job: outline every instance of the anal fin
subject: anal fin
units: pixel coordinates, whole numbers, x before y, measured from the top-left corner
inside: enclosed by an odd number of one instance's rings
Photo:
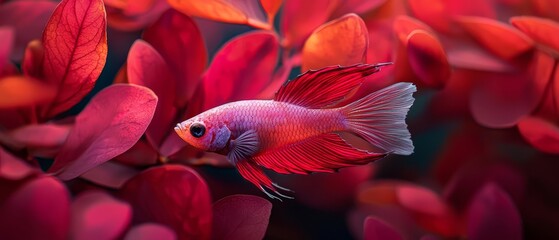
[[[280,173],[289,173],[306,174],[312,172],[333,172],[340,168],[366,164],[386,156],[384,153],[375,153],[355,148],[347,143],[337,133],[326,133],[301,141],[262,153],[252,157],[256,164],[270,169]]]
[[[286,188],[282,187],[271,181],[267,175],[263,171],[260,166],[254,163],[253,159],[245,159],[243,160],[237,161],[236,166],[237,169],[243,178],[244,178],[256,186],[268,196],[268,197],[282,201],[282,197],[283,198],[293,199],[293,197],[285,195],[279,192],[278,189],[281,190],[292,192],[292,191]],[[268,192],[268,188],[272,193]]]

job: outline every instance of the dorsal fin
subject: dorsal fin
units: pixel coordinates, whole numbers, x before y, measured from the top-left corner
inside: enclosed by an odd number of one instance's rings
[[[276,93],[274,100],[276,101],[285,102],[309,108],[326,108],[335,104],[341,101],[347,96],[352,93],[357,89],[367,76],[379,71],[381,67],[392,63],[382,63],[374,65],[366,64],[359,64],[348,66],[332,66],[323,68],[319,70],[310,70],[298,76],[294,79],[285,83]]]

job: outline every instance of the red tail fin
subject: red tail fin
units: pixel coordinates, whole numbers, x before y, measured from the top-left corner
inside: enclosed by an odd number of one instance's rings
[[[410,83],[398,83],[385,88],[370,94],[365,97],[347,105],[341,109],[347,119],[349,129],[357,134],[375,146],[380,148],[390,153],[404,155],[408,155],[412,153],[414,148],[405,120],[408,111],[414,101],[412,94],[416,91],[416,87]]]

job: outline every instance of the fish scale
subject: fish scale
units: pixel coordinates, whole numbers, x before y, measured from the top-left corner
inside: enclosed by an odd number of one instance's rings
[[[287,103],[268,100],[250,100],[235,102],[223,105],[206,112],[208,117],[215,117],[215,121],[222,122],[231,130],[233,139],[235,139],[239,134],[248,130],[253,129],[258,132],[262,152],[271,149],[324,133],[345,130],[345,124],[343,116],[338,109],[310,109]],[[202,113],[201,118],[206,117]]]

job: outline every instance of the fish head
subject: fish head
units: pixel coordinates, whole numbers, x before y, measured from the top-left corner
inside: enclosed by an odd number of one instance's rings
[[[197,116],[177,124],[174,129],[179,136],[187,143],[201,150],[205,151],[218,152],[226,148],[231,136],[231,132],[224,123],[216,122],[202,116]]]

